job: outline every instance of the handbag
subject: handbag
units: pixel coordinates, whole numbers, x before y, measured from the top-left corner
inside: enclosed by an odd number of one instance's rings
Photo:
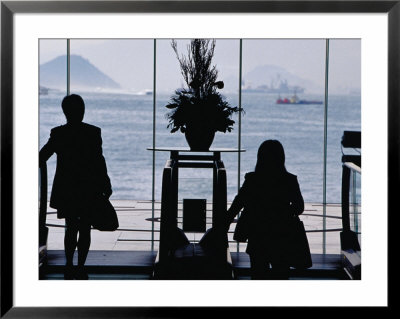
[[[298,216],[295,216],[291,222],[290,229],[290,240],[288,250],[289,248],[289,265],[297,269],[306,269],[312,267],[312,261],[311,254],[308,241],[303,222],[299,218]]]
[[[240,242],[247,242],[247,241],[249,234],[250,225],[249,224],[249,215],[247,211],[243,210],[237,222],[234,233],[233,238],[235,241]]]
[[[95,197],[92,203],[90,211],[90,218],[91,224],[94,229],[101,231],[115,231],[119,226],[118,218],[115,210],[108,198],[107,199],[104,195],[100,195]]]

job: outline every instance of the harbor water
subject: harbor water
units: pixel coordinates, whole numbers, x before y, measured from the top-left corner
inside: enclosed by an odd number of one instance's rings
[[[265,139],[278,139],[283,144],[286,155],[286,169],[297,176],[305,202],[321,203],[323,198],[324,144],[324,105],[289,104],[283,105],[276,104],[277,94],[243,93],[242,106],[246,112],[241,115],[241,135],[239,139],[239,118],[237,114],[233,118],[236,122],[231,133],[217,132],[212,147],[238,148],[238,143],[246,151],[240,155],[240,161],[237,153],[223,153],[222,158],[227,169],[228,201],[232,200],[244,178],[244,174],[254,169],[258,147]],[[153,146],[153,95],[145,95],[72,92],[82,95],[86,105],[85,122],[98,126],[102,129],[103,151],[113,188],[112,200],[152,200],[152,173],[153,153],[146,148]],[[326,181],[327,188],[326,197],[328,203],[340,203],[341,181],[341,159],[342,153],[340,141],[344,130],[361,131],[361,95],[330,95],[328,102],[327,158]],[[66,123],[61,108],[61,101],[65,93],[51,90],[47,95],[40,95],[40,132],[39,143],[41,147],[48,141],[51,128]],[[186,169],[180,171],[179,190],[179,198],[204,198],[211,201],[212,173],[210,169]],[[168,147],[187,146],[184,136],[180,131],[171,135],[166,117],[168,110],[165,106],[170,98],[170,94],[157,94],[155,105],[155,147]],[[162,170],[169,155],[167,152],[155,152],[155,199],[160,201]],[[55,169],[56,155],[48,161],[49,184],[50,190]],[[226,97],[232,106],[238,106],[238,94],[227,94]],[[324,101],[324,96],[302,94],[301,99]],[[240,170],[240,182],[238,176]]]

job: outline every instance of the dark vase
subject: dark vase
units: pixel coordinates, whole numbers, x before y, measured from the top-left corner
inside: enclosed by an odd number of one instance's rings
[[[187,127],[185,133],[185,137],[189,145],[191,151],[208,151],[213,141],[215,134],[215,130],[209,129],[203,126],[189,126],[191,127]]]

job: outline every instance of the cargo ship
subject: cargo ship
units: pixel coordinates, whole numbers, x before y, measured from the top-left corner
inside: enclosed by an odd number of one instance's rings
[[[249,84],[244,83],[242,87],[242,92],[245,93],[270,93],[274,94],[278,93],[281,94],[290,93],[294,91],[301,93],[303,93],[305,89],[299,86],[290,86],[287,81],[288,80],[280,80],[279,78],[277,82],[274,86],[273,80],[270,85],[271,86],[266,85],[262,85],[255,87],[253,87]]]

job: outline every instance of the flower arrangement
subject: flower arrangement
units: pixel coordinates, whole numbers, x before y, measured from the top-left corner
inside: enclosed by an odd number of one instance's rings
[[[215,65],[211,66],[215,48],[215,40],[199,39],[193,39],[188,46],[188,52],[187,56],[179,56],[176,41],[172,40],[171,45],[176,55],[180,65],[181,73],[187,85],[187,88],[178,89],[165,107],[171,110],[166,116],[169,122],[167,127],[171,129],[171,134],[179,130],[187,136],[190,131],[197,131],[194,134],[198,140],[202,139],[201,135],[212,135],[211,144],[214,137],[215,132],[219,131],[224,133],[232,131],[235,121],[230,118],[235,113],[243,110],[238,107],[231,107],[222,95],[217,90],[225,88],[223,81],[217,81],[218,72]]]

